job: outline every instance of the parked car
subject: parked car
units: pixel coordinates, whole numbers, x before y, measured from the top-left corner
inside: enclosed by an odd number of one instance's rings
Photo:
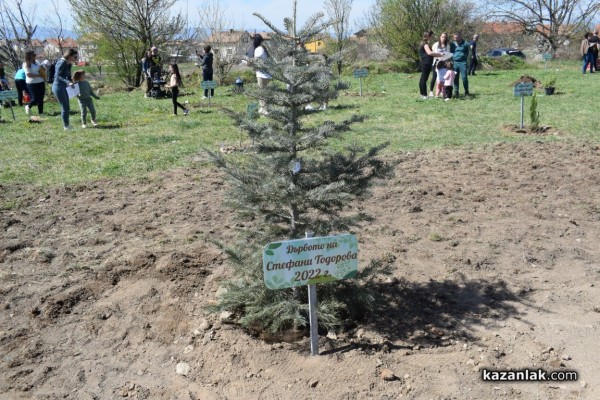
[[[496,48],[498,49],[493,49],[487,52],[485,56],[492,57],[511,56],[515,56],[524,59],[526,58],[525,54],[520,50],[512,48]]]

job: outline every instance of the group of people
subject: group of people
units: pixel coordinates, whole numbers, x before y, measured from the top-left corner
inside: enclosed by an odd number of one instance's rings
[[[594,33],[586,32],[580,46],[580,52],[583,58],[583,66],[582,71],[585,75],[589,65],[589,72],[593,73],[597,70],[598,66],[598,55],[600,48],[600,40],[598,36],[598,32],[596,30]]]
[[[419,48],[419,52],[421,67],[421,75],[419,83],[419,92],[423,100],[434,97],[442,97],[446,100],[459,97],[459,84],[461,79],[465,96],[470,96],[468,76],[475,75],[477,64],[477,43],[480,35],[474,35],[472,41],[468,42],[463,38],[461,33],[454,33],[452,42],[449,41],[448,34],[444,31],[440,36],[431,46],[430,42],[433,36],[433,32],[424,32]],[[427,92],[429,76],[433,75],[429,87],[429,96]]]
[[[81,70],[75,72],[72,77],[71,70],[72,64],[76,62],[78,57],[77,51],[69,48],[55,64],[47,61],[39,62],[34,51],[27,51],[21,68],[16,71],[14,78],[15,87],[19,106],[24,106],[26,114],[30,116],[36,105],[39,117],[44,117],[44,103],[46,92],[45,85],[49,82],[52,86],[52,92],[60,104],[63,126],[65,130],[71,130],[69,114],[70,110],[70,100],[67,91],[67,87],[73,87],[78,83],[79,91],[77,97],[81,113],[82,127],[86,127],[87,112],[89,111],[92,125],[96,126],[96,112],[92,98],[99,99],[85,78],[85,72]]]

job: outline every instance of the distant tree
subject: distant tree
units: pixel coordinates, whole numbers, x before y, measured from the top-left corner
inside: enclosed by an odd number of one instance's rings
[[[489,17],[518,23],[524,31],[541,36],[547,41],[553,53],[567,40],[571,39],[587,27],[600,11],[600,2],[587,0],[500,0],[495,2]]]
[[[16,70],[20,68],[24,60],[24,55],[26,51],[31,49],[33,37],[37,29],[37,25],[35,25],[35,6],[26,11],[22,0],[16,0],[12,1],[4,0],[0,0],[0,61],[10,66]]]
[[[296,1],[293,1],[293,17],[284,19],[285,29],[280,29],[260,15],[255,14],[274,32],[266,45],[269,57],[249,60],[251,68],[269,73],[273,78],[266,88],[250,86],[244,91],[248,97],[265,101],[267,115],[257,120],[243,113],[228,112],[238,127],[247,133],[254,144],[240,157],[212,153],[217,164],[225,172],[229,182],[228,203],[239,216],[250,223],[252,228],[240,233],[241,249],[227,249],[229,259],[236,271],[217,307],[237,312],[244,327],[275,332],[296,326],[307,326],[307,299],[299,295],[306,288],[270,290],[265,287],[262,274],[262,247],[271,241],[302,238],[308,229],[319,236],[344,232],[369,219],[367,215],[349,210],[350,202],[366,198],[375,180],[389,176],[391,167],[376,157],[385,144],[364,151],[354,145],[338,152],[330,146],[331,139],[341,140],[354,123],[363,121],[364,117],[352,114],[348,119],[339,122],[310,120],[307,105],[313,103],[325,104],[347,86],[337,83],[328,62],[337,62],[336,55],[318,62],[300,44],[320,34],[329,25],[322,21],[324,14],[315,14],[299,29],[296,24]],[[363,269],[358,279],[319,284],[319,322],[327,328],[339,326],[348,320],[356,320],[358,315],[367,315],[374,309],[376,293],[367,284],[370,274],[382,265],[373,263]]]
[[[350,22],[350,15],[352,8],[353,0],[325,0],[324,5],[327,12],[328,16],[332,22],[333,38],[332,43],[334,52],[341,52],[349,46]],[[343,67],[343,59],[340,59],[336,64],[337,74],[341,75]]]
[[[241,41],[231,42],[231,39],[241,37],[245,31],[233,29],[233,23],[228,15],[228,11],[226,5],[222,4],[220,0],[206,0],[199,9],[199,27],[197,30],[201,42],[206,45],[210,45],[214,54],[213,59],[213,70],[217,81],[222,84],[231,70],[233,66],[240,62],[240,55],[243,54],[250,43],[249,41],[243,42]]]
[[[60,55],[64,54],[65,33],[66,33],[65,21],[62,13],[60,7],[60,3],[56,0],[52,0],[51,3],[53,8],[53,12],[48,14],[44,20],[44,25],[50,29],[54,38],[56,38],[59,49],[59,53]]]
[[[387,46],[395,57],[418,65],[419,61],[418,49],[423,33],[432,30],[437,34],[443,31],[451,33],[459,31],[466,37],[475,29],[477,17],[475,5],[471,1],[453,0],[376,0],[374,8],[369,17],[371,26],[375,29],[383,44]]]
[[[115,64],[116,71],[128,85],[139,86],[141,82],[141,60],[145,55],[145,51],[154,45],[158,47],[162,44],[174,38],[183,28],[185,24],[184,17],[179,13],[173,14],[171,10],[177,0],[69,0],[79,32],[101,34],[101,38],[98,51]]]

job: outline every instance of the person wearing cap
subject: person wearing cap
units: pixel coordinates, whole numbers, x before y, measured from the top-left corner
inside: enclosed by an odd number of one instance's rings
[[[478,64],[477,55],[477,42],[479,38],[479,34],[475,34],[474,36],[473,34],[473,39],[470,43],[470,51],[471,55],[469,68],[468,71],[468,75],[476,76],[475,71]]]
[[[153,85],[153,81],[154,77],[151,74],[151,67],[159,67],[159,69],[162,69],[162,60],[159,54],[158,47],[153,46],[147,54],[145,58],[143,69],[146,74],[147,88],[146,93],[146,97],[149,97]]]
[[[37,105],[39,115],[42,116],[44,109],[45,83],[45,68],[39,64],[36,59],[36,55],[34,51],[27,51],[25,55],[25,61],[22,67],[25,72],[27,92],[30,94],[30,101],[25,106],[25,111],[27,115],[30,115],[32,106]]]

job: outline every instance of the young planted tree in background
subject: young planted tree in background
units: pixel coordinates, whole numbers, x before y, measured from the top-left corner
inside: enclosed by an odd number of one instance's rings
[[[350,15],[352,8],[353,0],[325,0],[324,5],[326,9],[328,16],[332,22],[332,28],[334,36],[331,42],[333,50],[336,52],[341,52],[350,45],[349,39],[350,31]],[[343,67],[343,60],[339,59],[336,64],[337,75],[341,75]]]
[[[273,80],[265,89],[251,87],[244,92],[253,99],[264,100],[267,104],[268,115],[257,120],[229,111],[237,126],[246,132],[254,144],[249,153],[237,157],[213,154],[217,163],[226,173],[231,184],[227,201],[240,217],[250,222],[251,227],[240,233],[240,241],[246,245],[238,250],[227,250],[236,272],[235,278],[228,283],[228,291],[220,299],[219,308],[239,312],[241,325],[262,330],[278,331],[294,326],[307,326],[306,296],[298,296],[292,289],[270,290],[264,286],[262,268],[262,248],[271,241],[302,238],[308,230],[319,236],[345,232],[368,219],[367,215],[346,210],[349,204],[366,196],[375,179],[387,177],[391,172],[390,166],[375,157],[384,145],[364,151],[351,145],[340,152],[331,148],[331,139],[341,140],[354,123],[364,121],[362,116],[354,115],[340,122],[305,123],[310,111],[305,109],[309,103],[323,103],[335,98],[344,85],[335,82],[330,65],[321,60],[317,61],[299,45],[314,37],[328,27],[320,13],[312,16],[301,29],[296,27],[296,1],[293,1],[293,18],[284,19],[285,30],[279,29],[261,15],[254,14],[275,32],[266,45],[269,56],[266,60],[254,59],[249,62],[252,68],[272,74]],[[374,262],[362,271],[362,279],[319,284],[319,322],[330,329],[358,315],[364,315],[374,304],[375,293],[365,283],[382,264]],[[329,58],[328,62],[337,63],[337,55]]]

